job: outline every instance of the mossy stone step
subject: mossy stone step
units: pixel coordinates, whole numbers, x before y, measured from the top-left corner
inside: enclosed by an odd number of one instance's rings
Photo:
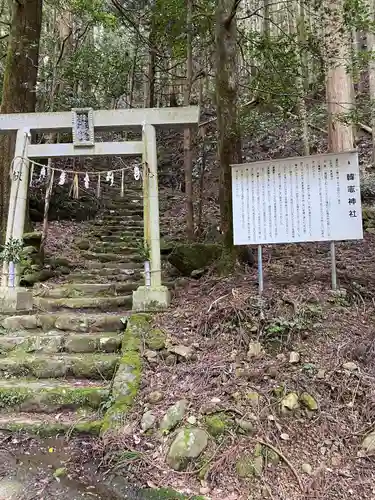
[[[82,252],[82,257],[88,260],[96,260],[104,263],[111,262],[120,262],[124,263],[135,262],[142,262],[142,259],[140,255],[136,254],[120,255],[113,253]]]
[[[95,269],[116,269],[120,273],[125,274],[128,272],[140,270],[144,267],[142,262],[113,262],[109,261],[107,262],[103,262],[91,260],[85,262],[84,267],[85,268],[90,270]]]
[[[137,215],[133,214],[129,215],[125,215],[116,213],[110,213],[102,216],[99,220],[106,221],[111,221],[113,220],[115,224],[118,222],[121,224],[131,223],[135,223],[136,226],[139,222],[143,222],[143,216],[141,215]]]
[[[6,380],[0,381],[0,410],[11,409],[21,412],[50,413],[66,409],[77,409],[88,408],[97,409],[109,398],[109,384],[98,381],[94,383],[86,380],[75,379],[64,381],[53,379],[42,380],[22,379]]]
[[[65,281],[72,284],[77,283],[86,283],[97,280],[101,277],[105,277],[106,281],[118,283],[137,282],[142,280],[142,275],[138,272],[131,275],[119,272],[119,270],[113,269],[94,269],[89,273],[72,273],[67,276]]]
[[[90,333],[111,332],[117,332],[124,331],[124,322],[123,315],[99,314],[85,314],[81,313],[75,314],[59,313],[61,314],[43,314],[23,315],[9,316],[3,319],[0,323],[0,334],[3,334],[14,331],[21,331],[38,330],[48,332],[52,330],[60,330],[64,332]]]
[[[63,309],[97,309],[107,311],[119,308],[131,309],[132,305],[132,295],[123,295],[125,296],[107,297],[87,297],[65,298],[56,299],[40,297],[34,297],[34,305],[38,308],[44,311],[54,312]]]
[[[97,243],[92,247],[90,248],[90,252],[95,253],[114,253],[120,255],[138,255],[135,253],[139,250],[134,246],[129,246],[129,244],[123,242],[119,244],[103,243]]]
[[[20,331],[13,334],[0,336],[0,351],[2,354],[7,353],[16,353],[21,350],[27,353],[35,353],[52,354],[64,352],[71,353],[91,353],[100,352],[111,353],[118,352],[121,346],[122,339],[122,335],[115,333],[91,334],[69,334],[59,331],[53,331],[46,333],[37,333]]]
[[[17,355],[12,355],[5,358],[0,358],[0,375],[4,377],[32,377],[44,379],[47,378],[60,378],[71,377],[84,378],[96,380],[111,380],[117,366],[119,357],[114,354],[84,354],[34,355],[18,352]]]
[[[120,236],[127,235],[130,237],[134,235],[135,238],[138,238],[139,236],[144,234],[144,230],[143,226],[134,227],[130,229],[121,225],[117,224],[105,225],[100,224],[92,229],[89,236],[99,237],[105,235],[109,235]]]
[[[102,421],[98,412],[92,411],[86,411],[81,413],[74,411],[66,411],[57,415],[51,414],[2,412],[0,416],[0,430],[5,430],[16,433],[20,432],[43,437],[54,437],[69,432],[69,435],[99,435],[102,425]]]
[[[136,283],[94,283],[87,282],[83,283],[77,283],[67,284],[60,286],[56,286],[53,288],[44,288],[37,292],[34,296],[57,299],[68,298],[78,298],[118,296],[125,292],[131,292],[140,284]]]

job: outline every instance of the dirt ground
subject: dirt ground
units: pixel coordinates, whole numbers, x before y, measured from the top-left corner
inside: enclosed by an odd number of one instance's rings
[[[358,455],[362,438],[374,428],[375,406],[374,319],[375,239],[367,234],[363,242],[337,244],[337,256],[340,293],[330,291],[330,258],[327,245],[300,245],[266,248],[264,254],[265,293],[260,299],[257,292],[256,269],[239,269],[237,274],[225,279],[209,276],[198,281],[192,280],[175,296],[172,309],[154,320],[168,335],[173,343],[192,347],[194,354],[189,360],[179,358],[174,366],[167,366],[161,355],[156,363],[145,361],[142,390],[132,414],[123,445],[133,452],[139,452],[138,479],[157,486],[172,486],[189,494],[204,492],[213,500],[242,500],[265,498],[285,500],[318,499],[375,498],[374,459]],[[139,430],[148,395],[152,391],[161,391],[164,399],[152,408],[159,417],[175,401],[186,398],[190,404],[188,414],[204,425],[205,415],[221,410],[235,423],[238,418],[251,420],[255,426],[251,435],[240,434],[236,425],[212,444],[207,459],[210,465],[203,478],[198,463],[186,472],[174,473],[165,466],[165,455],[171,436],[161,440],[155,436],[142,435]],[[271,444],[277,451],[281,459],[278,465],[265,466],[260,477],[242,480],[236,472],[236,460],[245,453],[253,450],[257,442]],[[279,413],[280,398],[291,391],[307,392],[319,403],[316,411],[298,411],[286,416]],[[260,355],[249,359],[247,353],[249,342],[260,341],[265,351]],[[260,393],[259,403],[255,404],[245,397],[251,390]],[[292,351],[300,355],[298,363],[288,362]],[[343,364],[350,361],[356,364],[354,370],[344,369]]]

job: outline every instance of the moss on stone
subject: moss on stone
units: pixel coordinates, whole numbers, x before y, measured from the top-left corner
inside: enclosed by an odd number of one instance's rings
[[[96,421],[80,422],[75,423],[77,424],[53,423],[46,422],[40,423],[17,423],[10,422],[7,424],[2,424],[4,429],[17,433],[21,432],[42,437],[54,437],[58,435],[69,431],[70,435],[78,434],[99,435],[102,424],[102,420],[94,420]]]
[[[166,336],[166,335],[161,329],[157,328],[152,328],[146,335],[145,341],[148,348],[154,350],[162,350],[165,346],[167,337]]]
[[[226,432],[230,426],[230,422],[228,416],[223,413],[218,413],[206,417],[205,421],[208,432],[214,437],[220,436]]]
[[[117,372],[113,382],[111,398],[113,400],[113,404],[108,410],[105,415],[102,427],[101,432],[104,433],[111,429],[115,429],[124,425],[126,416],[133,405],[140,386],[142,367],[142,361],[140,353],[141,340],[147,333],[150,329],[151,317],[145,314],[136,314],[129,317],[123,337],[122,348],[122,356],[120,360]]]
[[[7,408],[21,405],[25,401],[32,395],[32,392],[26,388],[0,388],[0,408]]]
[[[168,258],[169,262],[184,275],[188,276],[195,270],[204,268],[210,265],[218,259],[222,253],[222,249],[221,245],[214,244],[194,243],[188,244],[180,244],[175,246]]]

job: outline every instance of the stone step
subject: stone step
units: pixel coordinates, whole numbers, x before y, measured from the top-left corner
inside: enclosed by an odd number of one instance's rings
[[[133,271],[142,270],[144,266],[142,262],[103,262],[91,260],[93,261],[86,261],[83,268],[91,270],[94,269],[109,269],[113,270],[114,269],[123,274],[131,273]]]
[[[137,254],[121,255],[114,253],[102,253],[90,252],[86,251],[81,253],[81,254],[84,259],[98,261],[104,263],[112,262],[131,263],[131,262],[136,263],[141,263],[142,259],[140,255]]]
[[[44,414],[20,412],[21,413],[7,412],[1,412],[0,419],[0,430],[5,430],[17,433],[21,432],[42,437],[54,437],[69,432],[69,435],[76,434],[80,434],[99,435],[102,424],[101,416],[95,411],[86,411],[85,412],[67,411],[56,414]]]
[[[110,218],[105,220],[101,219],[96,219],[93,223],[94,228],[100,226],[100,227],[104,226],[108,231],[108,229],[121,230],[129,230],[143,228],[144,224],[143,220],[133,221],[135,220],[125,220],[121,218],[117,218],[112,216]]]
[[[125,327],[123,315],[99,314],[86,314],[82,313],[74,314],[61,313],[59,314],[40,314],[26,315],[8,316],[0,321],[0,334],[4,334],[16,331],[23,331],[27,332],[31,330],[48,332],[52,330],[59,330],[65,332],[87,333],[116,332],[123,332]]]
[[[19,379],[0,380],[0,407],[2,411],[7,410],[11,410],[20,412],[51,413],[67,409],[81,409],[85,408],[98,409],[109,398],[109,386],[108,382],[74,379],[61,381],[56,379],[48,379],[42,380],[17,378]]]
[[[120,308],[129,310],[132,306],[132,294],[113,297],[86,297],[64,298],[55,299],[40,297],[34,297],[34,305],[41,310],[48,312],[53,312],[66,309],[70,310],[74,309],[81,310],[93,309],[107,311]]]
[[[99,242],[90,248],[90,253],[97,253],[101,254],[104,253],[108,254],[111,253],[119,255],[136,255],[139,249],[135,246],[130,246],[127,242],[122,241],[121,243],[103,243]]]
[[[113,296],[117,296],[127,292],[131,292],[139,286],[139,283],[108,283],[86,282],[84,283],[75,283],[56,286],[52,288],[44,287],[37,291],[34,296],[57,299],[70,298],[106,297]]]
[[[34,377],[39,379],[75,377],[77,378],[97,380],[111,380],[115,372],[118,362],[119,356],[114,354],[60,354],[56,355],[40,354],[33,355],[33,354],[17,352],[17,354],[2,358],[0,358],[0,375],[5,378],[14,377]]]
[[[135,282],[142,280],[142,276],[139,271],[133,270],[130,271],[135,271],[131,274],[121,272],[125,270],[111,269],[107,269],[92,269],[90,273],[81,272],[79,273],[71,273],[65,277],[65,282],[70,284],[75,283],[88,283],[94,281],[96,281],[101,278],[105,278],[108,282],[115,281],[121,283],[125,283],[130,281]]]
[[[141,215],[136,215],[132,214],[128,215],[119,214],[114,212],[115,213],[107,213],[98,219],[104,222],[106,221],[111,222],[112,220],[114,224],[121,223],[119,224],[135,223],[136,226],[141,221],[143,225],[143,216]]]
[[[144,228],[139,226],[140,227],[134,227],[130,229],[123,226],[116,224],[118,225],[101,225],[97,227],[90,231],[89,238],[90,236],[99,237],[105,235],[110,235],[131,237],[134,235],[138,238],[139,234],[142,238],[144,234]]]
[[[31,353],[54,354],[64,352],[73,354],[84,353],[114,353],[120,350],[122,339],[122,335],[115,333],[91,334],[82,334],[72,333],[66,334],[65,332],[53,330],[47,333],[33,332],[27,333],[22,331],[0,336],[0,352],[10,354],[22,351],[26,353]]]
[[[102,218],[105,216],[119,216],[131,218],[134,217],[136,221],[139,216],[143,221],[143,209],[142,207],[138,208],[137,207],[131,208],[123,207],[119,207],[112,209],[107,210],[103,213],[103,217],[100,218]]]

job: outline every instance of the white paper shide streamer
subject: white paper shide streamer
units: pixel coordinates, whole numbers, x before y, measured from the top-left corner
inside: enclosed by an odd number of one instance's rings
[[[46,168],[44,165],[41,169],[40,173],[40,177],[39,180],[41,181],[45,179],[46,175]]]
[[[89,185],[90,181],[88,173],[87,172],[84,178],[84,184],[86,189],[89,189]]]
[[[138,166],[135,166],[134,169],[134,177],[136,181],[137,179],[137,182],[140,178],[140,170]]]
[[[64,171],[63,170],[60,174],[60,176],[58,184],[61,186],[65,184],[66,180],[66,172]]]
[[[109,182],[110,182],[110,186],[113,186],[114,182],[114,173],[113,171],[109,171],[108,173],[107,171],[106,177],[106,181]]]

